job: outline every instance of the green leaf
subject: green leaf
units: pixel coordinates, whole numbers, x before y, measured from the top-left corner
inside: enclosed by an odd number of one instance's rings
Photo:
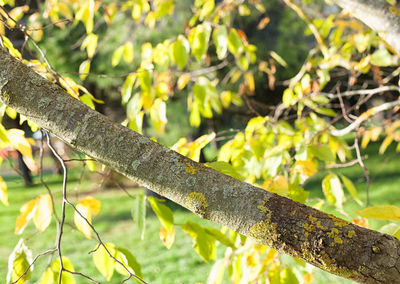
[[[148,200],[154,212],[163,226],[169,231],[172,230],[174,219],[172,211],[165,205],[160,202],[162,202],[161,200],[154,197],[148,197]]]
[[[342,209],[342,205],[344,201],[344,195],[342,186],[339,179],[337,175],[333,174],[329,174],[324,178],[322,182],[322,186],[323,192],[327,199],[329,203],[340,209]]]
[[[122,102],[124,104],[129,101],[130,98],[132,93],[132,89],[137,77],[136,74],[129,74],[126,78],[124,82],[121,90]]]
[[[92,33],[90,33],[83,41],[81,46],[81,50],[86,49],[88,57],[91,58],[94,56],[97,47],[98,41],[98,36]]]
[[[95,106],[93,102],[90,97],[90,96],[86,95],[88,94],[84,94],[79,97],[79,98],[81,102],[82,102],[89,107],[94,110],[95,108]]]
[[[88,75],[88,74],[90,70],[91,61],[88,59],[87,59],[80,64],[79,69],[79,75],[81,80],[85,80]]]
[[[400,239],[400,225],[392,223],[390,223],[382,227],[379,231],[386,234],[392,235]]]
[[[238,171],[230,164],[226,162],[222,161],[218,161],[214,162],[210,162],[205,164],[205,166],[209,167],[224,174],[228,175],[236,179],[243,181],[244,179]]]
[[[116,250],[117,251],[116,258],[119,261],[132,273],[141,278],[142,276],[141,265],[137,261],[134,255],[128,250],[127,249],[118,247]],[[117,272],[123,275],[129,275],[125,268],[123,267],[118,263],[117,262],[115,268]]]
[[[387,49],[377,49],[371,56],[371,63],[374,65],[380,66],[382,67],[389,66],[393,64],[392,56],[391,55],[388,51]]]
[[[235,249],[235,246],[232,240],[230,239],[218,229],[212,228],[208,227],[210,228],[204,228],[205,232],[216,239],[218,241],[226,246],[230,247],[234,249]]]
[[[205,232],[205,230],[199,225],[189,221],[182,225],[182,229],[190,236],[193,238],[194,244],[194,248],[198,254],[202,257],[205,262],[209,262],[211,260],[216,260],[216,248],[215,239]]]
[[[112,59],[112,65],[113,67],[117,66],[120,62],[121,59],[124,51],[124,46],[122,46],[124,45],[120,46],[113,52]]]
[[[134,120],[139,113],[141,112],[143,104],[142,99],[142,97],[140,93],[136,93],[129,101],[126,107],[127,116],[130,120]]]
[[[340,177],[344,185],[348,191],[354,199],[359,205],[362,205],[362,203],[359,197],[357,190],[352,181],[348,178],[341,174],[340,173]]]
[[[399,207],[392,205],[382,205],[380,206],[375,206],[369,207],[359,211],[355,211],[358,215],[362,217],[375,219],[384,220],[392,220],[399,221],[400,219],[400,207]]]
[[[228,48],[229,50],[233,55],[238,56],[243,50],[243,43],[241,39],[236,30],[237,29],[231,28],[228,37]]]
[[[133,61],[134,57],[134,48],[132,42],[129,41],[123,45],[123,57],[125,62],[127,63],[131,63]]]
[[[60,264],[59,259],[56,259],[53,263],[51,267],[54,273],[53,274],[53,279],[54,283],[58,283],[60,271]],[[62,272],[61,283],[64,284],[74,284],[77,282],[76,281],[73,275],[65,271]],[[66,257],[64,256],[62,257],[63,267],[66,269],[70,271],[75,272],[74,268],[71,261]]]
[[[335,157],[333,155],[331,150],[329,146],[325,144],[322,144],[318,145],[313,145],[308,148],[310,152],[320,160],[324,161],[326,163],[330,163],[335,161]]]
[[[225,58],[226,56],[228,45],[228,35],[226,26],[220,26],[216,28],[215,27],[213,34],[213,41],[216,47],[216,51],[218,59],[221,60]]]
[[[210,24],[206,23],[203,23],[198,25],[191,30],[189,34],[189,42],[191,47],[192,53],[198,61],[202,60],[208,48],[209,39],[211,34],[211,28]]]
[[[145,229],[146,213],[146,196],[143,194],[139,194],[135,196],[134,205],[132,208],[131,213],[134,222],[139,232],[141,240],[145,239],[144,238]]]
[[[139,78],[141,90],[144,92],[151,92],[152,82],[152,77],[150,71],[141,69],[139,69],[137,75],[138,79]]]
[[[283,268],[280,272],[280,284],[296,284],[300,283],[296,275],[291,268]]]
[[[172,59],[179,68],[182,69],[186,66],[188,61],[189,57],[190,46],[188,41],[183,35],[179,35],[177,40],[171,45],[172,53]]]
[[[115,265],[116,264],[115,260],[111,258],[105,249],[102,245],[99,245],[97,249],[93,253],[93,260],[97,269],[107,280],[108,281],[110,281],[114,271]],[[117,254],[117,250],[115,249],[115,245],[111,243],[106,243],[105,245],[110,253],[115,258]]]
[[[6,283],[14,282],[25,272],[31,262],[32,262],[31,251],[27,248],[23,239],[20,239],[18,243],[9,257],[8,263],[9,263],[8,271]],[[17,282],[18,284],[23,283],[31,278],[33,268],[32,266],[22,278],[21,277],[22,281]]]
[[[215,5],[215,1],[213,0],[205,0],[205,1],[203,5],[201,11],[200,9],[200,13],[199,17],[200,21],[202,21],[207,17],[211,15],[214,9]]]

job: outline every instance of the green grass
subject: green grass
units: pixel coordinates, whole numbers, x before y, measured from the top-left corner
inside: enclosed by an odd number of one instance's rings
[[[70,201],[75,202],[90,192],[93,197],[101,201],[102,207],[99,215],[95,217],[93,222],[96,229],[101,235],[103,242],[111,242],[132,252],[142,266],[143,278],[150,283],[194,283],[206,280],[210,268],[195,252],[192,247],[192,239],[177,226],[175,243],[170,250],[165,248],[159,238],[160,223],[150,209],[146,223],[145,239],[141,240],[132,220],[130,212],[133,202],[122,190],[99,190],[94,178],[84,178],[82,182],[78,181],[79,172],[75,169],[71,172],[68,187]],[[0,279],[6,279],[8,257],[21,236],[14,235],[15,222],[22,204],[47,191],[40,185],[29,188],[24,187],[21,180],[18,176],[6,176],[9,194],[9,207],[0,205],[0,273]],[[76,271],[86,274],[98,281],[105,282],[105,278],[101,276],[95,267],[92,258],[88,253],[96,247],[97,243],[95,239],[89,240],[73,227],[73,212],[71,208],[67,207],[66,225],[62,241],[62,251],[72,262]],[[44,233],[37,233],[32,222],[28,225],[22,235],[27,241],[27,245],[33,252],[33,256],[41,252],[54,247],[56,233],[55,222],[53,221]],[[210,222],[201,219],[186,210],[176,206],[171,206],[174,210],[175,223],[181,224],[189,220],[213,226]],[[55,196],[57,206],[60,207],[61,195],[61,177],[49,174],[46,179]],[[43,256],[36,262],[32,282],[37,281],[49,262],[50,256]],[[110,283],[120,283],[124,278],[115,272]],[[139,189],[131,188],[128,192],[133,195],[143,191]],[[76,276],[78,283],[86,283],[85,279]],[[60,211],[57,207],[57,212],[60,217]],[[132,280],[127,283],[137,283]],[[53,260],[57,257],[53,256]]]
[[[160,224],[154,215],[149,209],[146,224],[145,240],[141,241],[132,220],[130,210],[134,202],[123,191],[114,189],[110,190],[99,189],[99,176],[85,174],[83,180],[79,180],[80,172],[79,168],[74,168],[70,171],[68,187],[70,201],[75,202],[89,193],[103,204],[99,215],[95,217],[93,223],[105,242],[112,242],[131,251],[142,265],[143,278],[150,283],[186,283],[205,282],[211,267],[203,262],[192,248],[192,239],[188,236],[177,226],[175,243],[170,250],[166,249],[159,239]],[[370,193],[370,200],[372,205],[387,204],[392,204],[400,206],[400,196],[398,188],[400,184],[400,176],[398,172],[400,165],[399,156],[391,146],[383,156],[378,155],[379,143],[374,143],[363,154],[369,156],[365,162],[371,176]],[[47,191],[39,184],[30,188],[25,188],[19,176],[3,174],[8,186],[10,206],[6,207],[0,204],[0,274],[0,279],[5,279],[7,272],[7,266],[8,256],[21,237],[14,234],[15,221],[22,204]],[[90,276],[96,280],[104,283],[105,279],[98,272],[89,253],[97,244],[96,239],[88,240],[78,231],[73,227],[73,213],[71,208],[67,208],[67,222],[63,236],[62,247],[63,255],[68,257],[73,263],[75,270]],[[37,233],[33,224],[29,224],[22,235],[26,240],[28,246],[33,252],[33,256],[54,246],[56,231],[54,220],[49,228],[43,233]],[[350,168],[332,171],[344,174],[352,180],[356,186],[362,200],[365,201],[365,178],[362,170],[358,165]],[[349,216],[344,216],[339,213],[331,206],[325,204],[322,210],[344,218],[350,221],[357,215],[351,212],[364,208],[359,205],[346,193],[347,200],[344,207]],[[214,225],[177,206],[170,206],[174,211],[175,223],[180,224],[190,220],[213,226]],[[47,173],[45,177],[55,196],[58,216],[60,211],[61,191],[61,183],[62,177]],[[321,180],[327,172],[321,172],[310,180],[304,187],[310,191],[311,199],[323,198],[321,187]],[[321,271],[315,274],[315,283],[353,283]],[[37,281],[49,262],[50,256],[43,256],[36,263],[31,283]],[[378,229],[389,222],[371,220],[370,224],[371,228]],[[120,283],[123,277],[115,273],[110,283]],[[282,257],[283,265],[291,266],[294,262],[286,257]],[[131,187],[128,192],[133,195],[142,191]],[[77,283],[87,283],[84,279],[76,276]],[[34,182],[39,183],[37,176]],[[53,256],[52,261],[57,257]]]

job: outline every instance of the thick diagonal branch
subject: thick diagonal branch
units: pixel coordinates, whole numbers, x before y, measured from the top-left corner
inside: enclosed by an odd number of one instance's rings
[[[390,44],[397,53],[400,54],[400,17],[395,12],[396,8],[391,10],[389,5],[386,0],[333,0],[334,3],[351,13],[355,17],[364,23],[379,34],[386,42]]]
[[[400,283],[400,241],[394,237],[363,228],[275,194],[234,179],[195,162],[129,129],[111,121],[106,117],[87,107],[57,87],[5,52],[0,50],[0,98],[6,104],[29,118],[41,127],[50,131],[74,147],[137,182],[189,209],[202,217],[223,225],[287,254],[302,258],[314,265],[335,274],[364,283]]]

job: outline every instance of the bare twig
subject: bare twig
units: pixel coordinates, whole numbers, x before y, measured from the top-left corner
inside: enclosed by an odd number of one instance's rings
[[[64,268],[64,271],[67,272],[71,274],[78,275],[85,278],[93,283],[99,284],[101,283],[84,274],[79,272],[74,272]]]
[[[40,180],[43,186],[45,187],[49,194],[51,199],[52,204],[52,208],[56,221],[57,227],[59,227],[60,220],[56,212],[55,208],[55,204],[53,195],[48,185],[44,180],[43,175],[43,147],[44,132],[41,128],[41,137],[40,152],[39,154],[40,158],[40,162],[39,167],[40,167],[39,171],[40,175]]]
[[[334,129],[330,131],[330,134],[334,136],[343,136],[349,133],[357,128],[361,125],[361,123],[380,112],[388,110],[398,105],[400,105],[400,100],[395,100],[397,101],[388,102],[372,108],[362,114],[352,123],[346,127],[340,130]]]
[[[370,206],[369,205],[369,192],[370,182],[370,178],[368,170],[365,165],[362,158],[358,142],[358,137],[359,136],[355,135],[354,145],[355,147],[357,158],[358,163],[359,163],[363,170],[365,178],[366,178],[366,207]]]
[[[47,254],[56,252],[57,250],[55,247],[54,249],[50,249],[46,251],[40,253],[36,255],[36,256],[33,260],[27,267],[23,273],[14,281],[10,284],[13,284],[18,283],[21,278],[27,273],[37,260],[40,257]]]
[[[61,284],[62,274],[62,273],[64,269],[62,258],[61,243],[63,233],[63,229],[65,220],[66,213],[65,215],[65,205],[67,201],[67,193],[66,189],[67,183],[67,179],[68,175],[67,168],[62,158],[53,147],[51,144],[50,140],[50,136],[48,132],[46,132],[48,146],[54,155],[59,161],[60,162],[63,169],[63,177],[62,196],[63,194],[62,208],[61,219],[58,227],[58,231],[56,245],[58,253],[60,265],[60,272],[58,282],[58,284]]]
[[[349,167],[355,165],[359,163],[359,159],[357,159],[350,161],[350,162],[338,164],[333,164],[325,166],[326,169],[330,169],[343,168]],[[362,158],[366,158],[369,156],[365,156]]]

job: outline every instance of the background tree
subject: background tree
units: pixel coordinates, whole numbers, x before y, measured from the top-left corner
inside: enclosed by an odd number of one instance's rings
[[[309,7],[300,2],[284,1],[304,22],[316,43],[305,37],[304,49],[311,48],[305,57],[299,47],[294,53],[278,44],[267,45],[263,37],[270,21],[276,20],[275,29],[293,16],[269,15],[280,4],[274,1],[265,4],[260,1],[195,1],[191,11],[186,13],[189,3],[139,0],[119,3],[87,1],[48,1],[36,12],[29,7],[3,1],[2,15],[4,28],[22,31],[28,41],[22,48],[36,51],[43,63],[35,59],[23,62],[45,77],[63,87],[71,97],[65,96],[61,90],[35,75],[3,52],[0,57],[2,68],[0,85],[5,112],[18,111],[34,130],[39,126],[51,131],[79,150],[204,217],[234,230],[205,228],[190,221],[179,226],[194,239],[195,249],[205,261],[216,260],[216,241],[228,247],[224,258],[216,261],[209,279],[211,283],[221,282],[226,266],[232,281],[296,282],[300,275],[309,284],[311,275],[305,270],[280,267],[276,249],[303,259],[326,270],[354,280],[373,283],[388,282],[395,283],[399,278],[398,239],[368,230],[295,202],[321,207],[308,199],[306,181],[318,171],[325,173],[321,186],[327,202],[340,214],[348,216],[343,207],[345,187],[358,204],[362,202],[352,181],[334,169],[359,163],[366,176],[366,206],[370,205],[368,173],[360,153],[359,138],[363,148],[383,135],[384,139],[379,150],[382,154],[393,141],[398,142],[396,111],[398,100],[396,44],[385,34],[386,42],[375,33],[382,29],[370,30],[337,8],[312,2],[313,15],[308,13]],[[84,108],[77,100],[94,109],[99,104],[102,111],[136,132],[158,137],[159,141],[171,145],[167,110],[181,110],[186,102],[189,125],[201,130],[192,131],[193,139],[181,138],[170,148],[192,159],[186,159]],[[140,280],[140,266],[130,252],[113,244],[104,244],[98,237],[99,245],[94,254],[94,263],[109,281],[114,270]],[[31,217],[40,232],[50,224],[54,204],[50,192],[25,204],[17,221],[16,233],[21,234]],[[65,177],[63,209],[70,204],[75,210],[75,225],[89,239],[93,229],[91,218],[99,212],[99,202],[88,196],[75,206],[68,202]],[[42,283],[60,280],[73,282],[73,265],[61,252],[63,216],[57,224],[60,229],[56,246],[59,257],[43,274]],[[10,259],[9,280],[29,279],[29,251],[21,240]],[[172,245],[175,233],[171,211],[156,199],[149,198],[150,205],[160,219],[162,240],[168,248]],[[31,159],[29,143],[20,131],[2,129],[2,146],[11,145]],[[357,212],[360,217],[398,220],[398,207],[386,205],[366,208]],[[390,19],[397,21],[397,4],[378,1],[367,5],[394,15]],[[12,56],[21,59],[21,54],[3,34],[2,44]],[[305,62],[290,80],[285,80],[293,71],[289,69],[279,76],[280,67],[295,66],[304,57]],[[139,197],[136,209],[142,212],[147,199]],[[62,44],[43,41],[43,50],[37,42],[43,38],[59,40]],[[121,105],[117,103],[115,90],[120,83]],[[2,183],[2,202],[7,203],[6,187]],[[25,14],[29,16],[29,25],[18,22]],[[196,163],[207,145],[203,158],[206,166]],[[392,232],[398,237],[400,227],[393,223]],[[296,19],[296,34],[305,27]],[[188,127],[179,130],[177,135],[189,134]],[[294,37],[286,30],[280,40]],[[220,171],[246,183],[219,174],[211,169]],[[370,120],[376,114],[384,114],[379,121]],[[256,245],[255,239],[273,248]],[[352,6],[336,1],[352,11]],[[64,52],[54,46],[64,45]],[[92,160],[86,162],[95,170]],[[372,98],[381,93],[380,100]]]

